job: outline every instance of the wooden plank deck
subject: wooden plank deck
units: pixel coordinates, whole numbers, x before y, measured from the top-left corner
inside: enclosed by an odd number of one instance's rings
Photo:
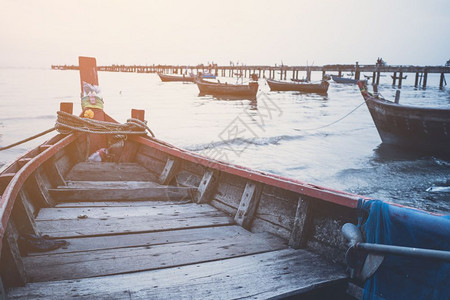
[[[8,299],[25,298],[140,298],[186,298],[225,299],[247,297],[258,299],[304,292],[322,286],[341,284],[346,278],[344,271],[309,251],[288,249],[287,241],[267,233],[252,233],[235,224],[234,218],[208,204],[191,203],[186,197],[176,200],[164,196],[138,201],[113,197],[114,201],[109,201],[104,197],[90,197],[88,201],[64,199],[64,192],[83,189],[86,195],[91,191],[108,192],[120,188],[131,193],[144,189],[169,188],[147,180],[147,174],[136,165],[104,164],[107,171],[116,170],[106,180],[100,176],[102,165],[81,163],[69,171],[67,185],[56,188],[61,194],[55,207],[40,209],[35,221],[37,230],[43,235],[48,235],[53,238],[62,238],[69,242],[67,247],[43,253],[31,253],[22,259],[30,282],[24,287],[8,290]],[[78,181],[81,177],[80,170],[86,171],[93,168],[95,175],[88,181]],[[133,168],[141,173],[127,181],[122,181]],[[172,185],[169,189],[178,189]]]

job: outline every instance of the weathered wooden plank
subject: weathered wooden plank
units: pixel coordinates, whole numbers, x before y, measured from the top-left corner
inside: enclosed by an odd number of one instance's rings
[[[242,236],[238,235],[231,237],[222,237],[193,241],[133,248],[102,250],[77,253],[66,253],[35,257],[24,257],[24,263],[29,273],[30,281],[42,281],[81,278],[164,268],[216,260],[282,249],[287,247],[279,238],[269,235],[260,236],[256,235]]]
[[[187,187],[163,186],[158,186],[156,187],[125,189],[121,188],[109,188],[103,189],[99,188],[95,189],[89,188],[88,189],[76,188],[50,189],[49,192],[56,201],[72,202],[77,201],[98,201],[119,200],[123,201],[130,200],[146,200],[153,199],[162,200],[166,199],[170,200],[185,199],[191,199],[192,189]]]
[[[289,242],[289,246],[295,249],[303,248],[306,246],[306,242],[308,237],[311,233],[313,216],[313,212],[312,205],[310,200],[299,197],[294,223],[291,233]]]
[[[214,199],[212,200],[211,200],[209,204],[221,211],[222,211],[226,213],[231,216],[235,216],[237,211],[237,209],[226,204],[218,200]]]
[[[66,247],[43,253],[41,252],[29,253],[28,256],[46,256],[61,253],[69,253],[122,248],[160,245],[165,244],[170,244],[184,242],[192,242],[200,240],[221,238],[225,237],[248,236],[253,235],[241,227],[232,225],[226,226],[188,229],[168,231],[163,232],[139,233],[122,235],[104,236],[93,237],[75,238],[68,239],[69,244]]]
[[[31,157],[27,157],[25,158],[20,158],[18,161],[20,169],[21,168],[30,161],[31,161],[32,158]]]
[[[171,205],[177,205],[182,204],[193,203],[189,200],[169,200],[161,201],[154,200],[150,201],[111,201],[101,202],[103,201],[93,202],[86,201],[80,202],[68,202],[64,203],[64,202],[56,204],[55,208],[83,207],[133,207],[148,206]]]
[[[266,232],[273,234],[282,238],[286,240],[289,240],[290,236],[290,230],[280,226],[267,221],[263,220],[259,218],[255,218],[252,223],[251,232],[257,233]]]
[[[76,280],[33,283],[29,284],[24,288],[16,288],[9,291],[8,295],[9,299],[36,298],[40,297],[60,299],[74,296],[84,299],[102,298],[121,299],[182,299],[186,298],[197,299],[265,299],[299,294],[319,288],[323,288],[340,283],[345,283],[346,277],[344,270],[338,266],[330,265],[320,257],[308,251],[286,249],[277,251],[234,258],[200,264],[195,264],[174,268]]]
[[[167,160],[168,156],[167,154],[161,151],[144,145],[140,145],[138,152],[138,154],[144,155],[148,157],[150,157],[157,160],[161,162],[165,162]]]
[[[49,183],[48,179],[43,173],[39,167],[34,173],[34,179],[36,183],[36,185],[42,197],[43,202],[46,207],[50,207],[54,206],[55,202],[49,192],[49,188],[51,188],[51,184]]]
[[[182,170],[181,171],[180,170],[176,176],[177,185],[178,184],[183,186],[198,187],[201,181],[202,177],[202,175],[198,176],[195,174]]]
[[[271,189],[271,187],[264,186],[263,192],[262,192],[258,208],[256,213],[256,217],[278,225],[283,227],[289,230],[292,228],[295,217],[295,213],[297,205],[297,201],[299,196],[298,194],[292,192],[285,194],[283,198],[280,198],[270,193],[266,193],[266,189]]]
[[[32,205],[29,202],[26,195],[22,189],[18,195],[16,199],[15,204],[13,208],[12,215],[16,225],[17,225],[17,230],[21,233],[39,234],[35,222],[35,218],[34,218]]]
[[[194,197],[194,201],[198,203],[205,203],[212,199],[211,198],[211,197],[214,192],[216,186],[218,181],[218,177],[219,175],[217,171],[209,170],[207,170],[204,174],[202,179],[197,189],[197,193]]]
[[[66,177],[66,180],[79,181],[77,180],[84,181],[155,181],[155,175],[150,172],[145,168],[138,164],[134,163],[123,163],[119,164],[115,163],[103,162],[98,163],[92,162],[82,162],[75,165]]]
[[[50,183],[54,186],[58,186],[65,185],[66,183],[63,175],[62,172],[59,167],[55,162],[54,157],[47,162],[43,165],[45,171],[48,175]]]
[[[159,183],[164,185],[168,185],[174,178],[176,175],[180,165],[179,160],[177,160],[173,158],[168,158],[168,159],[164,168],[162,172],[159,177]]]
[[[36,221],[53,220],[69,220],[71,219],[76,220],[79,216],[83,216],[83,218],[121,218],[141,216],[151,217],[165,215],[174,216],[180,214],[192,213],[213,212],[218,210],[209,205],[198,205],[193,203],[189,203],[181,205],[162,205],[156,206],[148,202],[147,201],[147,206],[140,206],[137,210],[134,206],[124,207],[86,207],[64,208],[42,208],[36,218]]]
[[[212,226],[220,226],[232,224],[234,220],[220,212],[201,212],[190,214],[158,215],[151,218],[145,217],[114,218],[92,219],[87,219],[47,221],[37,221],[36,224],[39,230],[42,234],[46,234],[55,238],[59,238],[116,234],[136,232],[152,232],[164,230],[173,230],[189,228]]]
[[[63,150],[58,152],[54,157],[54,163],[58,170],[64,178],[69,172],[74,165],[74,163],[68,153],[69,151],[65,149]]]
[[[131,141],[128,141],[124,142],[123,148],[121,152],[120,156],[117,161],[120,163],[126,163],[133,162],[134,160],[139,147],[140,146],[136,143]]]
[[[216,192],[214,195],[214,199],[216,199],[224,203],[237,209],[239,206],[241,198],[245,188],[245,184],[239,187],[235,185],[231,184],[226,180],[225,179],[227,178],[220,178],[219,182],[217,186]],[[229,176],[224,176],[229,178],[231,177]]]
[[[27,273],[24,266],[17,242],[19,237],[19,233],[14,223],[10,220],[7,226],[4,238],[4,241],[1,253],[0,268],[0,274],[4,284],[8,287],[18,286],[22,286],[27,283],[28,279]]]
[[[66,181],[66,185],[58,186],[57,189],[116,189],[120,188],[125,189],[146,188],[155,187],[163,187],[155,182],[139,181]]]
[[[250,229],[256,209],[258,205],[262,189],[262,184],[254,182],[248,182],[245,188],[236,214],[234,219],[236,223],[247,229]]]
[[[160,161],[154,158],[144,155],[140,153],[136,153],[136,162],[143,166],[144,167],[150,172],[154,174],[157,179],[165,167],[165,162]],[[153,180],[156,181],[158,180]]]

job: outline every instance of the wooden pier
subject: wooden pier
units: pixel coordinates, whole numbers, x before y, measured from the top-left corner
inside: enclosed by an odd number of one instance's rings
[[[414,86],[426,88],[428,75],[433,73],[440,74],[439,87],[442,88],[446,85],[445,74],[450,72],[450,66],[405,66],[383,65],[359,65],[359,63],[346,65],[341,64],[318,66],[288,66],[284,65],[276,66],[257,65],[249,66],[237,66],[199,65],[194,66],[190,65],[121,65],[99,66],[98,71],[119,72],[152,73],[177,74],[184,74],[207,71],[219,76],[230,77],[240,76],[249,78],[253,74],[266,78],[275,79],[277,76],[280,80],[293,79],[299,79],[300,76],[309,80],[312,72],[322,72],[322,77],[326,74],[336,74],[339,76],[346,72],[351,72],[354,79],[361,80],[361,73],[372,73],[366,77],[374,84],[379,84],[380,77],[382,73],[392,73],[392,85],[402,87],[402,82],[408,74],[414,74],[415,77]],[[70,65],[52,65],[51,68],[57,70],[78,70],[78,66]]]

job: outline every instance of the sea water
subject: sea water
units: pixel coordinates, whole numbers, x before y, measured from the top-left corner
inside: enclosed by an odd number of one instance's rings
[[[387,146],[382,143],[357,86],[331,82],[327,95],[305,94],[294,92],[271,92],[263,79],[259,81],[260,86],[256,101],[243,99],[220,99],[210,96],[201,96],[196,85],[191,83],[170,82],[162,83],[156,74],[99,72],[99,80],[105,103],[105,111],[120,122],[126,122],[132,108],[144,109],[149,126],[158,138],[180,147],[220,160],[330,188],[446,214],[450,213],[450,158],[424,155]],[[44,69],[0,69],[0,148],[7,145],[53,127],[60,102],[74,102],[74,114],[81,113],[79,71],[63,71]],[[428,85],[427,89],[413,88],[414,76],[403,81],[400,102],[404,104],[450,108],[450,88],[438,89],[439,75],[428,76]],[[0,169],[50,137],[48,135],[25,144],[0,152]],[[397,88],[392,86],[391,76],[380,77],[379,91],[386,99],[393,99]],[[236,83],[236,78],[218,78],[222,82]],[[313,74],[313,80],[318,80],[321,73]]]

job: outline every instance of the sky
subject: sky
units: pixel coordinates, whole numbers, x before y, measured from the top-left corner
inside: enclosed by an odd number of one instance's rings
[[[96,56],[98,65],[125,64],[149,65],[154,64],[197,64],[213,62],[227,66],[231,62],[249,65],[272,65],[277,64],[296,65],[352,64],[357,61],[361,64],[373,64],[379,56],[391,65],[443,65],[450,57],[450,0],[417,1],[413,0],[299,0],[295,1],[275,0],[232,0],[226,1],[206,0],[173,1],[143,0],[0,0],[0,67],[24,67],[49,68],[53,64],[77,65],[79,56]]]

